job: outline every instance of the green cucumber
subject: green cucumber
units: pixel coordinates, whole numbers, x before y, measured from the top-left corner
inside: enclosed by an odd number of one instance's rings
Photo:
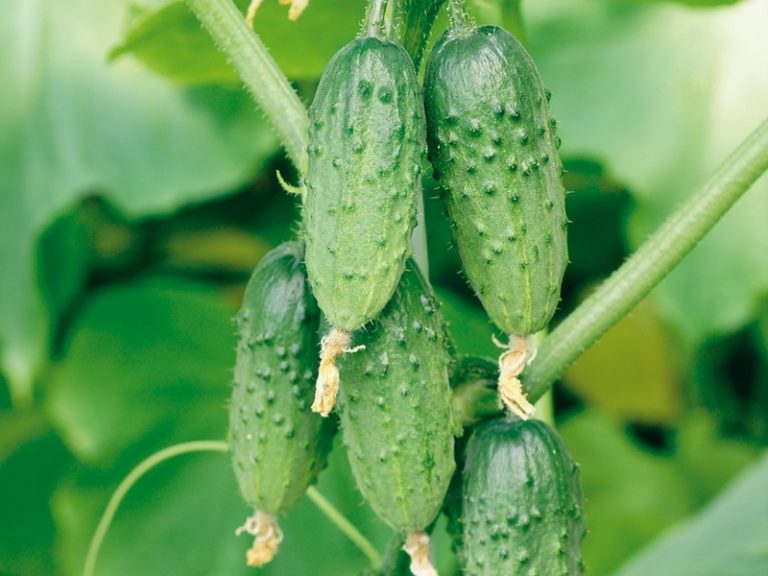
[[[430,55],[426,70],[425,91],[429,149],[434,170],[443,190],[456,241],[468,280],[492,321],[510,337],[510,347],[501,370],[510,396],[504,403],[524,418],[533,412],[519,389],[519,374],[528,355],[524,338],[546,327],[559,302],[562,279],[568,259],[566,231],[565,193],[561,180],[562,167],[557,151],[559,143],[549,109],[549,94],[544,88],[533,61],[518,41],[507,32],[493,25],[465,30],[449,30],[437,42]]]
[[[423,104],[413,63],[403,48],[392,42],[372,37],[355,39],[340,50],[329,63],[320,81],[310,112],[309,160],[304,211],[307,268],[314,293],[323,312],[334,327],[349,331],[355,330],[375,317],[391,298],[404,267],[411,232],[415,222],[415,199],[421,188],[421,168],[426,149]]]
[[[578,469],[556,432],[542,421],[506,416],[484,422],[476,428],[467,444],[463,472],[460,558],[465,576],[531,575],[548,576],[571,576],[582,574],[581,543],[585,533],[582,498]]]
[[[302,263],[303,251],[299,243],[285,243],[268,253],[256,268],[247,285],[240,310],[236,318],[238,334],[234,383],[230,408],[229,438],[235,475],[244,500],[256,511],[243,530],[255,534],[257,540],[249,553],[249,565],[260,565],[270,561],[282,536],[273,517],[297,501],[323,468],[335,429],[332,422],[319,418],[310,411],[314,387],[320,313],[311,293]]]
[[[391,298],[403,270],[409,249],[410,235],[416,221],[415,196],[421,192],[421,169],[426,153],[426,130],[422,99],[413,63],[404,49],[391,41],[370,36],[354,39],[335,55],[323,73],[310,112],[310,128],[304,209],[304,226],[308,275],[320,307],[333,327],[322,343],[321,361],[313,410],[327,416],[334,406],[339,382],[335,357],[350,350],[351,332],[377,316]],[[369,12],[369,23],[375,31],[377,11]]]
[[[345,382],[339,393],[339,416],[353,474],[360,490],[372,509],[389,525],[402,534],[410,536],[408,544],[422,538],[418,549],[424,552],[427,541],[421,532],[433,521],[439,511],[455,467],[453,453],[453,420],[449,379],[450,360],[445,330],[435,298],[413,262],[409,261],[395,294],[383,312],[359,338],[366,348],[365,353],[345,356],[338,364]]]

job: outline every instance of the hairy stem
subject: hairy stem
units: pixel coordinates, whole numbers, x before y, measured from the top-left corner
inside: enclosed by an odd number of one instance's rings
[[[306,108],[259,38],[248,26],[232,0],[186,0],[188,6],[213,38],[215,43],[226,55],[276,132],[290,159],[302,175],[306,172],[307,162],[306,155],[309,121]]]
[[[731,154],[703,187],[666,220],[664,224],[611,276],[543,341],[532,364],[523,374],[524,388],[533,402],[546,392],[559,375],[603,334],[623,317],[687,255],[701,239],[768,168],[768,118]]]
[[[474,19],[467,9],[465,0],[448,0],[448,4],[447,7],[451,28],[460,31],[465,31],[475,27],[475,23]]]
[[[376,566],[380,564],[382,560],[381,556],[375,548],[351,522],[345,517],[314,487],[309,487],[306,493],[308,497],[326,516],[329,520],[357,546],[359,550],[365,554],[370,561],[372,566]]]
[[[369,0],[364,22],[363,35],[371,37],[381,37],[383,30],[384,18],[387,5],[387,0]]]

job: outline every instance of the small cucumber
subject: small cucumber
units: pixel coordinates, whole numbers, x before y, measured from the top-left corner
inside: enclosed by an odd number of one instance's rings
[[[235,381],[231,402],[229,436],[234,470],[240,490],[245,500],[256,511],[241,530],[254,534],[256,540],[248,555],[249,565],[262,565],[272,558],[282,536],[273,516],[296,503],[324,466],[334,432],[333,423],[317,417],[309,410],[313,394],[320,313],[310,291],[302,263],[303,251],[299,243],[285,243],[268,253],[256,268],[247,285],[241,308],[237,316],[238,344],[236,352]]]
[[[322,340],[321,361],[313,410],[326,417],[334,407],[339,383],[336,357],[350,351],[351,332],[377,316],[392,296],[404,268],[411,233],[416,221],[415,199],[421,190],[421,168],[426,152],[426,130],[422,99],[413,63],[403,48],[393,42],[371,36],[354,39],[335,55],[323,73],[310,112],[310,137],[304,211],[304,227],[307,245],[306,264],[313,291],[333,330]]]
[[[339,394],[339,415],[352,470],[360,490],[374,511],[391,527],[409,537],[405,548],[412,558],[427,562],[428,541],[422,532],[438,514],[455,467],[453,453],[454,444],[447,339],[439,310],[434,297],[415,265],[410,261],[395,294],[383,312],[359,338],[366,347],[366,353],[345,356],[339,364],[344,383]],[[411,569],[417,574],[432,574],[427,570],[419,573],[417,560]]]
[[[507,378],[505,404],[524,418],[533,412],[520,390],[517,378],[529,355],[523,338],[545,328],[555,312],[567,259],[565,193],[561,180],[562,167],[557,152],[559,144],[549,109],[549,93],[545,90],[533,61],[517,40],[502,28],[487,26],[465,30],[449,30],[437,42],[426,65],[425,92],[429,147],[434,170],[443,190],[462,262],[468,279],[492,321],[510,337],[510,350],[503,355],[502,378]]]
[[[578,469],[556,432],[539,420],[521,420],[514,416],[506,416],[484,422],[477,427],[467,444],[463,472],[460,558],[465,576],[531,575],[550,576],[571,576],[582,574],[581,543],[585,533],[582,498]]]
[[[310,110],[310,136],[304,217],[307,248],[306,263],[313,291],[323,312],[334,327],[349,331],[356,330],[380,312],[392,296],[404,267],[411,231],[415,223],[415,199],[421,188],[421,167],[426,151],[423,103],[413,62],[403,48],[393,42],[373,37],[356,38],[340,50],[325,69]]]

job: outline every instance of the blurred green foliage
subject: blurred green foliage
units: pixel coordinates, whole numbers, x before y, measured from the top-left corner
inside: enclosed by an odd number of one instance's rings
[[[277,186],[275,170],[295,179],[274,138],[222,57],[180,1],[40,2],[7,0],[0,7],[0,264],[0,573],[14,575],[78,574],[99,515],[119,480],[146,455],[177,441],[224,437],[234,343],[231,319],[248,275],[266,250],[293,235],[298,226],[297,203]],[[573,367],[553,396],[562,434],[582,467],[589,529],[584,555],[592,574],[739,575],[768,573],[768,499],[764,447],[768,441],[768,179],[763,178],[668,280]],[[597,0],[474,1],[478,19],[522,31],[550,89],[564,142],[571,260],[558,319],[569,313],[595,284],[610,273],[767,113],[768,83],[763,55],[768,52],[768,13],[762,0],[723,1]],[[187,455],[149,474],[131,491],[106,539],[96,574],[244,574],[246,539],[233,536],[248,512],[237,493],[226,455]],[[327,59],[357,31],[363,2],[313,0],[298,24],[286,21],[284,8],[266,1],[255,26],[307,102]],[[431,274],[459,353],[493,356],[492,328],[460,274],[460,265],[433,181],[424,179]],[[281,521],[287,538],[276,561],[260,574],[354,574],[366,569],[366,558],[305,499]],[[318,488],[383,551],[393,535],[363,503],[339,445]],[[457,573],[442,520],[435,535],[440,574]],[[719,497],[720,491],[754,461],[753,468]]]

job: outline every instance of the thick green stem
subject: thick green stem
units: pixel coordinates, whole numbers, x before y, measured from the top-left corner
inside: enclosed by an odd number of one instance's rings
[[[433,26],[439,12],[446,0],[434,0],[430,2],[425,2],[421,0],[400,0],[390,3],[391,10],[395,24],[395,34],[404,48],[411,55],[415,68],[419,70],[427,43],[428,43]]]
[[[728,158],[702,188],[682,206],[609,278],[544,340],[532,364],[523,374],[524,386],[529,398],[534,402],[545,392],[566,368],[584,352],[603,334],[623,317],[687,255],[701,239],[768,168],[768,120],[765,120]]]
[[[275,130],[290,159],[302,175],[306,172],[307,162],[306,155],[309,121],[306,108],[259,38],[248,26],[232,0],[186,0],[187,4],[231,62],[255,100]]]

